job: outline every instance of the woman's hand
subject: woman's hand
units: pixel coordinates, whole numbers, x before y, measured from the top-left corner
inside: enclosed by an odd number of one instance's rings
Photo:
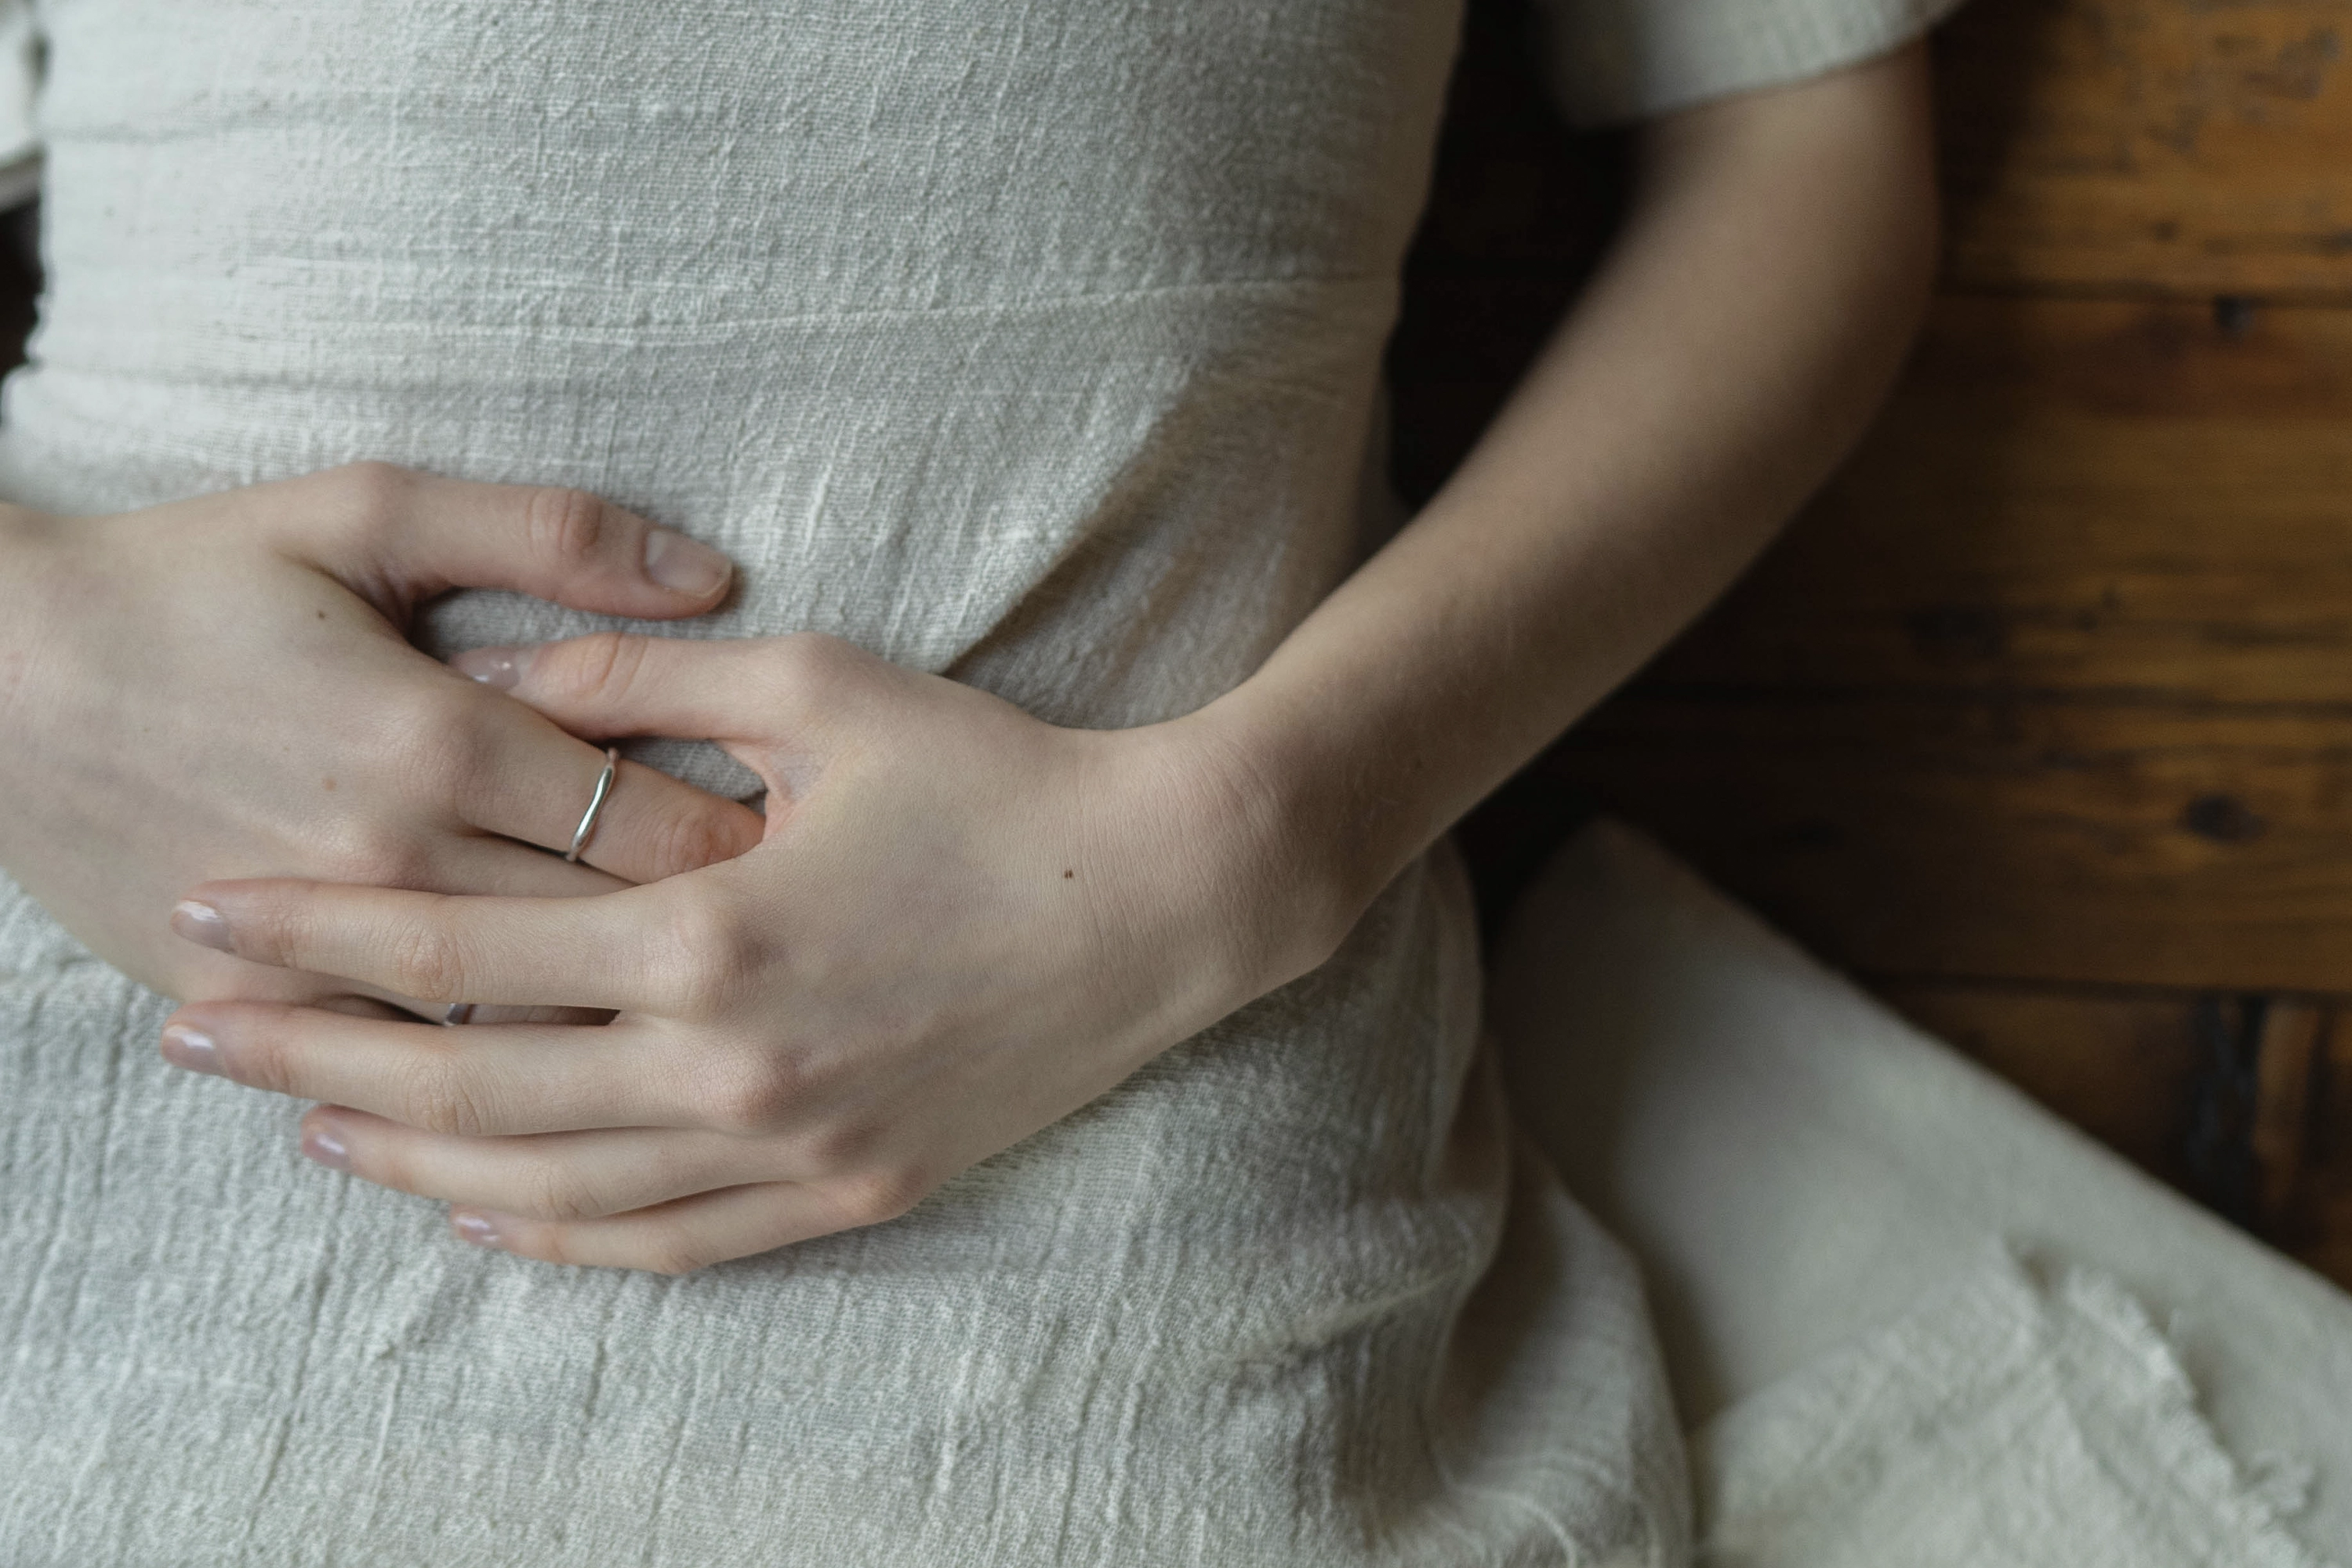
[[[260,967],[173,938],[163,917],[181,889],[222,875],[295,875],[446,891],[581,894],[657,878],[741,851],[759,840],[757,813],[627,764],[583,858],[609,876],[527,847],[566,847],[604,763],[602,753],[528,709],[418,653],[404,637],[414,606],[455,585],[508,588],[584,609],[664,618],[703,613],[723,597],[729,568],[713,552],[574,491],[463,483],[373,464],[111,517],[63,519],[0,508],[0,866],[87,945],[138,980],[177,997],[239,995],[318,999],[352,987]]]
[[[541,1259],[678,1271],[897,1215],[940,1182],[1097,1097],[1166,1047],[1326,957],[1349,921],[1286,873],[1281,836],[1240,761],[1202,716],[1125,732],[1058,730],[971,688],[897,668],[831,638],[807,636],[725,644],[612,636],[460,658],[577,734],[711,736],[762,775],[771,789],[765,842],[740,858],[656,884],[583,900],[464,898],[287,881],[218,883],[189,893],[240,957],[433,999],[617,1008],[609,1026],[485,1026],[450,1031],[271,1005],[192,1005],[165,1027],[169,1060],[323,1104],[305,1121],[304,1152],[375,1183],[465,1205],[452,1215],[463,1237]]]

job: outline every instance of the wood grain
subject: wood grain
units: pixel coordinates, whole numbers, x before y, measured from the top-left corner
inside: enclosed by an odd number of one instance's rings
[[[2099,289],[2136,293],[2352,295],[2352,0],[1974,0],[1944,32],[1938,53],[1950,227],[1950,278],[1961,288]]]
[[[2257,1235],[2341,1279],[2352,1270],[2352,1171],[2338,1170],[2332,1130],[2352,1131],[2352,1077],[2334,1077],[2339,1002],[2298,996],[2039,986],[2026,984],[1898,981],[1881,984],[1880,994],[1901,1013],[2000,1074],[2056,1113],[2179,1190],[2240,1221]]]
[[[2352,310],[2276,308],[2228,313],[2179,303],[1959,297],[1942,300],[1899,392],[1851,464],[1716,615],[1654,669],[1657,679],[1724,688],[1906,689],[2340,707],[2352,713]]]
[[[2206,1062],[2192,996],[2174,992],[2115,992],[2004,983],[1952,983],[1912,979],[1882,983],[1877,993],[1905,1016],[2008,1079],[2051,1110],[2167,1182],[2193,1193],[2198,1182],[2189,1151]]]
[[[1879,973],[2330,992],[2352,992],[2352,310],[2324,307],[2215,311],[2176,301],[1946,297],[1889,410],[1822,498],[1728,599],[1544,763],[1544,778],[1633,816],[1838,963]]]
[[[2280,998],[2269,1002],[2263,1026],[2249,1139],[2261,1185],[2257,1197],[2263,1230],[2279,1239],[2303,1244],[2303,1195],[2317,1173],[2313,1123],[2336,1007],[2315,1000]]]
[[[1636,690],[1605,706],[1540,764],[1545,783],[1588,794],[1652,831],[1834,963],[1875,974],[1993,977],[2259,991],[2352,992],[2352,723],[2255,710],[1805,693],[1770,700],[1721,700]]]
[[[2329,1225],[2315,1225],[2315,1214],[2336,1191],[2323,1143],[2329,1062],[2338,1003],[2311,996],[2032,985],[2011,981],[1892,980],[1878,986],[1883,1000],[2145,1170],[2287,1249],[2305,1253],[2333,1245]]]

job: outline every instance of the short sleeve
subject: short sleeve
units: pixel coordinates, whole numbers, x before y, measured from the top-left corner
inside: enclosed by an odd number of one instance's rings
[[[1794,82],[1889,52],[1921,34],[1958,6],[1959,0],[1536,0],[1549,84],[1570,120],[1595,124],[1642,118],[1748,89]]]
[[[37,192],[40,174],[40,145],[35,119],[41,65],[41,49],[36,16],[30,0],[0,0],[0,208],[13,207],[31,198]]]

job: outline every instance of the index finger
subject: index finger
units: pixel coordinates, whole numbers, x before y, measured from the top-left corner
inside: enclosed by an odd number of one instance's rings
[[[457,479],[375,462],[362,462],[266,486],[269,498],[284,503],[278,526],[289,547],[349,584],[380,583],[393,588],[404,608],[452,587],[502,588],[580,609],[652,618],[671,618],[709,611],[723,597],[732,578],[731,563],[715,550],[584,491],[553,486],[491,484]]]
[[[649,887],[578,898],[477,897],[285,879],[205,883],[173,910],[171,925],[183,937],[262,964],[341,977],[433,1004],[467,1003],[593,1007],[657,1013],[676,992],[680,946],[668,908],[676,897]]]

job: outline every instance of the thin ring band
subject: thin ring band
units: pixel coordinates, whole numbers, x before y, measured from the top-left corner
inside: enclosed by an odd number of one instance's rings
[[[568,864],[579,862],[583,848],[593,835],[602,810],[610,794],[615,779],[619,758],[617,747],[607,747],[605,752],[605,763],[594,787],[592,798],[572,838],[570,846],[563,858]]]
[[[591,837],[615,779],[619,759],[616,746],[605,750],[605,762],[593,790],[591,800],[572,838],[570,846],[563,858],[567,863],[577,863],[583,848]],[[469,1022],[476,1005],[466,1001],[449,1005],[441,1022],[446,1026],[462,1026]]]

